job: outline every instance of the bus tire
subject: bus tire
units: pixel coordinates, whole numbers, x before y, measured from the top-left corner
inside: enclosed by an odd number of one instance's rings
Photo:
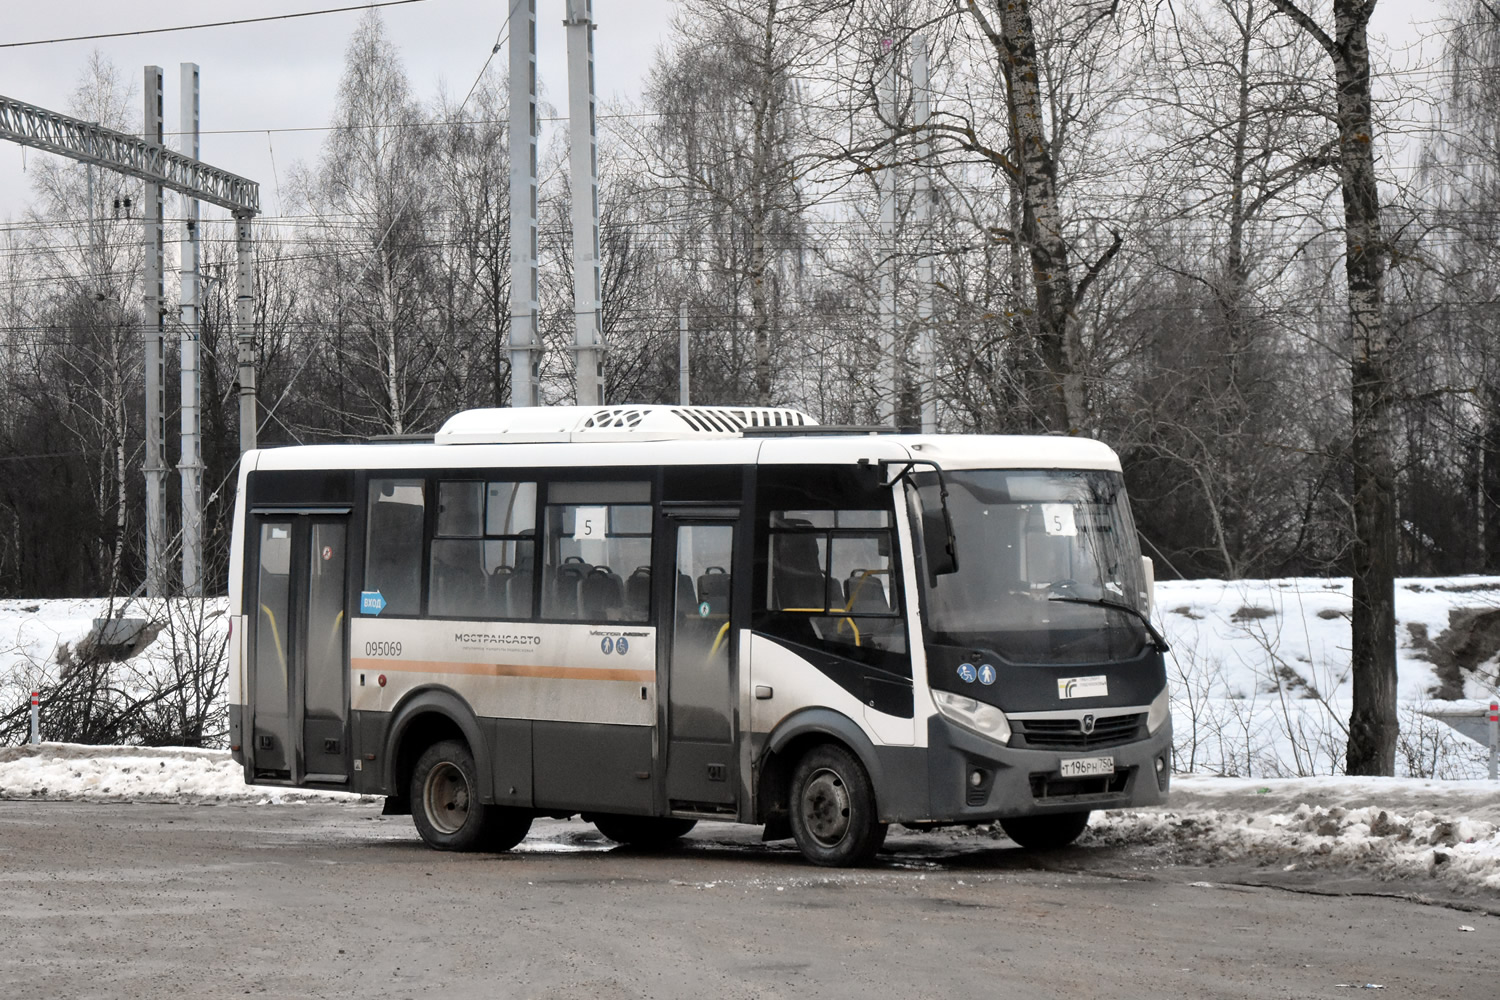
[[[1086,811],[1031,816],[1000,820],[1001,828],[1009,838],[1023,848],[1033,850],[1046,850],[1063,848],[1073,843],[1087,827],[1091,812]]]
[[[587,817],[606,838],[621,844],[644,850],[655,850],[668,847],[690,832],[696,825],[696,820],[687,819],[603,814],[592,814]]]
[[[879,822],[872,785],[864,767],[850,751],[836,744],[822,744],[811,749],[799,760],[793,771],[791,785],[790,819],[793,835],[799,849],[808,860],[819,865],[831,867],[857,866],[868,862],[884,842],[887,826]]]
[[[429,746],[419,758],[413,772],[410,791],[411,811],[416,828],[424,841],[434,849],[452,851],[473,851],[488,848],[491,809],[480,803],[478,773],[473,756],[467,745],[458,740],[444,740]]]

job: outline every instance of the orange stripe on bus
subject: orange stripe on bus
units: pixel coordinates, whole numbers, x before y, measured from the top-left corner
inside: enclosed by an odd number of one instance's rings
[[[393,660],[370,658],[351,658],[351,669],[372,671],[457,674],[485,676],[533,677],[572,680],[592,680],[646,682],[655,682],[655,671],[617,668],[574,668],[544,665],[437,661]]]

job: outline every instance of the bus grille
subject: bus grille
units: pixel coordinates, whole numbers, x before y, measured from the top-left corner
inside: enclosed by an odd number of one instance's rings
[[[1145,713],[1097,717],[1092,733],[1085,734],[1078,719],[1012,719],[1012,727],[1023,742],[1013,745],[1031,749],[1082,750],[1112,747],[1132,742],[1144,736]]]

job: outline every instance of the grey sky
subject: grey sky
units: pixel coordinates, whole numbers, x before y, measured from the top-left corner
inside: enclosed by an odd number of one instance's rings
[[[266,214],[281,214],[278,184],[294,161],[314,159],[324,133],[264,131],[327,125],[348,39],[360,11],[291,20],[134,37],[0,50],[0,94],[63,112],[91,50],[96,47],[138,87],[144,65],[162,65],[166,75],[167,131],[176,131],[179,63],[190,60],[201,64],[202,159],[260,182]],[[0,0],[0,42],[183,25],[354,5],[355,0]],[[389,32],[399,47],[416,94],[431,99],[441,84],[461,97],[485,61],[505,20],[509,0],[425,0],[383,10]],[[597,85],[601,97],[638,98],[642,78],[658,45],[666,36],[674,0],[595,0]],[[538,0],[539,67],[545,98],[565,108],[566,94],[563,0]],[[1381,0],[1373,29],[1401,46],[1447,10],[1445,0]],[[30,181],[22,166],[47,154],[0,142],[0,219],[16,219],[28,204]],[[503,73],[503,50],[490,69]],[[249,130],[235,134],[214,134],[216,130]]]
[[[324,126],[329,122],[347,40],[362,12],[353,11],[307,18],[181,32],[0,50],[0,94],[53,110],[65,111],[91,51],[96,47],[139,89],[144,65],[164,68],[168,132],[177,131],[179,63],[199,63],[203,160],[261,182],[263,210],[272,215],[281,213],[276,184],[294,161],[315,158],[323,133],[271,132],[263,130]],[[17,41],[210,22],[355,5],[357,0],[233,0],[0,0],[0,41]],[[510,0],[428,0],[382,10],[390,37],[398,44],[416,95],[430,101],[441,85],[461,99],[485,62],[506,19]],[[594,0],[596,31],[596,84],[602,97],[638,98],[643,74],[668,28],[673,0]],[[566,108],[564,0],[538,0],[539,69],[545,99]],[[48,154],[0,142],[0,218],[17,218],[28,202],[30,182],[22,166]],[[506,60],[503,48],[489,69],[503,76]],[[221,129],[252,130],[241,134],[212,134]]]

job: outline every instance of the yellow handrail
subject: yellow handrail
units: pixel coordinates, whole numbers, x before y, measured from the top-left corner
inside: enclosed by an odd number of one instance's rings
[[[268,606],[263,603],[259,606],[268,619],[271,627],[272,637],[274,638],[282,673],[283,688],[289,683],[287,672],[286,656],[274,613]]]
[[[842,633],[843,623],[847,622],[853,632],[856,647],[861,646],[861,639],[858,627],[851,617],[844,615],[841,620],[838,629]],[[779,611],[785,612],[810,613],[828,615],[828,609],[820,608],[780,608]],[[850,610],[846,606],[845,611]]]
[[[711,648],[709,656],[712,657],[717,653],[730,627],[730,623],[726,620],[722,625]]]

